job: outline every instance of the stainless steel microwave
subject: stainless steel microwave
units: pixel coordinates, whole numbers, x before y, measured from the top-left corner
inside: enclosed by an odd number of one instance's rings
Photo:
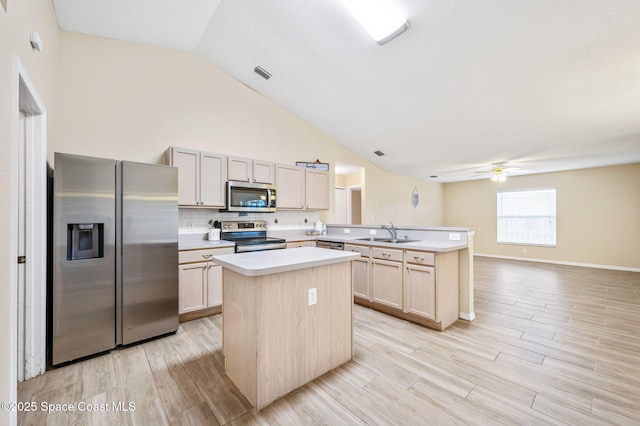
[[[233,212],[276,212],[276,187],[268,184],[258,184],[234,181],[228,181],[226,195],[227,195],[226,204],[226,211]]]

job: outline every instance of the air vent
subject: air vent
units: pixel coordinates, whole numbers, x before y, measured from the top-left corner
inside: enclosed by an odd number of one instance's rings
[[[377,156],[381,156],[380,157],[385,155],[385,153],[381,151],[378,150],[374,152]]]
[[[253,71],[262,77],[267,80],[271,78],[272,74],[260,66],[256,66]]]

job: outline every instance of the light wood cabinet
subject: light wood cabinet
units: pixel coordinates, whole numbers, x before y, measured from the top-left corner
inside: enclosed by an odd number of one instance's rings
[[[182,314],[207,308],[207,282],[206,271],[207,263],[194,263],[196,264],[179,265],[179,314]]]
[[[286,243],[286,248],[289,249],[294,248],[311,247],[315,247],[315,241],[306,240],[304,241],[291,241]]]
[[[274,169],[274,163],[258,160],[252,160],[253,182],[255,183],[272,184],[275,182]]]
[[[251,159],[236,157],[229,156],[227,159],[227,176],[228,180],[233,181],[237,181],[250,182],[252,177],[251,168]]]
[[[459,318],[459,252],[436,253],[409,249],[405,250],[380,246],[368,246],[345,244],[345,251],[359,251],[363,257],[352,261],[352,277],[355,302],[389,314],[439,330],[443,330]]]
[[[352,261],[352,278],[354,297],[369,300],[371,299],[370,284],[370,248],[366,246],[362,246],[349,244],[344,244],[344,251],[359,252],[361,257]]]
[[[305,169],[296,166],[280,165],[276,165],[275,171],[275,175],[277,203],[277,208],[281,210],[303,210],[305,201]]]
[[[275,166],[275,182],[277,189],[277,208],[280,210],[328,210],[330,207],[330,180],[328,171],[303,168],[302,167],[279,164]]]
[[[305,171],[305,199],[306,201],[305,208],[311,210],[328,210],[330,207],[330,177],[328,171],[307,168]]]
[[[222,301],[222,267],[210,259],[217,255],[234,253],[233,247],[184,251],[179,251],[179,309],[180,321],[186,321],[220,312]]]
[[[257,183],[270,184],[274,184],[274,164],[270,162],[245,158],[228,156],[227,161],[227,179],[231,181],[237,181]]]
[[[417,315],[426,318],[434,320],[436,319],[435,267],[423,266],[407,264],[405,279],[405,312]]]
[[[170,147],[167,152],[167,164],[178,168],[178,206],[225,208],[225,204],[226,160],[224,155],[174,147]]]
[[[401,262],[383,260],[375,258],[371,260],[371,300],[378,303],[398,309],[403,309],[403,263]]]

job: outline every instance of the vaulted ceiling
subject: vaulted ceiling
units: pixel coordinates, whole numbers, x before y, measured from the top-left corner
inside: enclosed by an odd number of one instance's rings
[[[393,0],[409,20],[410,29],[385,45],[376,44],[338,0],[180,0],[53,0],[61,30],[193,51],[252,88],[390,172],[443,182],[483,178],[495,162],[514,169],[512,175],[640,162],[640,2],[636,0]],[[267,81],[253,71],[258,64],[273,75]],[[381,157],[374,154],[377,149],[387,154]]]

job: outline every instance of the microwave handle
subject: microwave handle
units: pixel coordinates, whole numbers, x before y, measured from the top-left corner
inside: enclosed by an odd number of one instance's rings
[[[273,194],[275,190],[269,189],[268,192],[268,201],[267,206],[271,208],[273,199],[272,201]]]

